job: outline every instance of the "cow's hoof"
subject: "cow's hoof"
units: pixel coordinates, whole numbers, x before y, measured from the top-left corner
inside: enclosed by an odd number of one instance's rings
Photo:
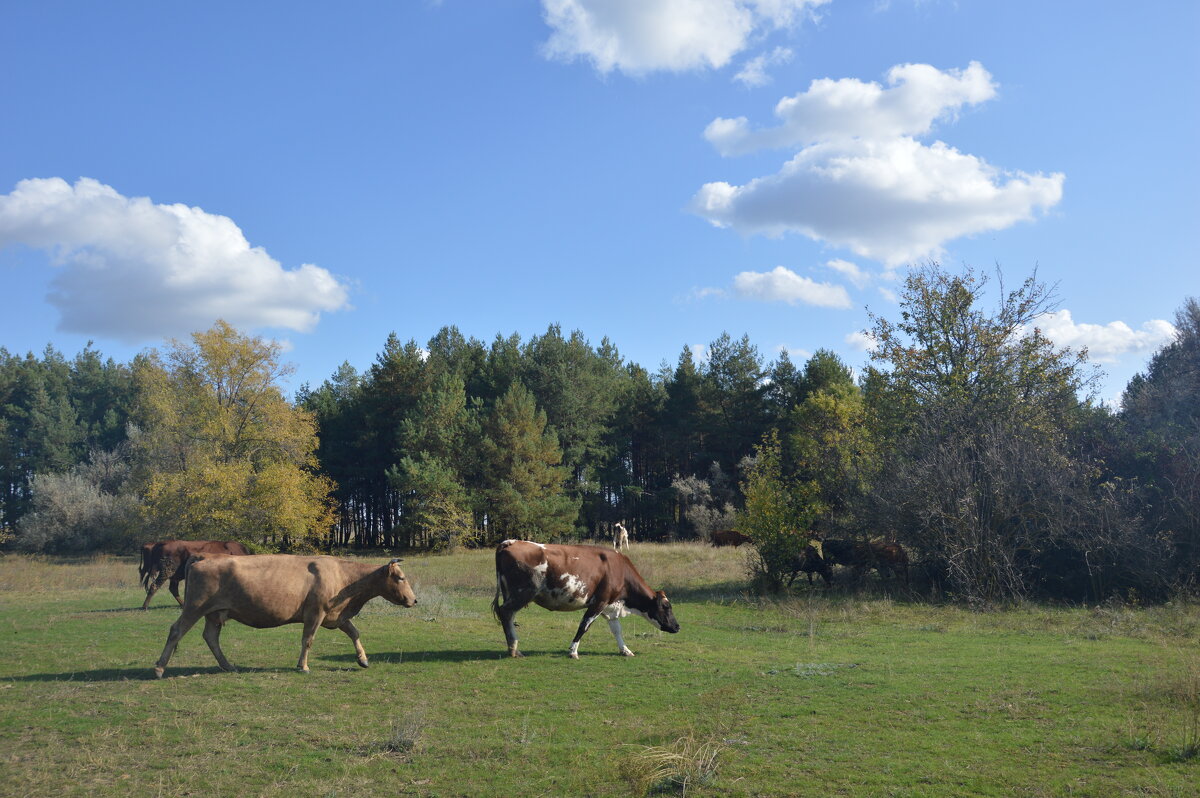
[[[510,658],[523,658],[523,654],[515,649],[509,651]]]
[[[569,652],[568,657],[574,660],[578,660],[579,656],[577,652]]]
[[[365,669],[369,667],[369,663],[367,658],[357,659],[357,663],[360,667]]]
[[[161,679],[164,675],[164,667],[154,667],[154,671],[156,678]]]
[[[620,651],[621,655],[625,657],[633,657],[635,656],[633,652],[627,648],[625,648]]]

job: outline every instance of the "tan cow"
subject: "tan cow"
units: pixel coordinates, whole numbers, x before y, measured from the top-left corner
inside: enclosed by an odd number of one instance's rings
[[[190,560],[183,611],[170,630],[166,645],[154,669],[159,679],[180,639],[202,616],[206,621],[203,637],[223,671],[234,670],[218,645],[222,626],[229,618],[255,628],[270,628],[292,623],[303,623],[302,645],[297,668],[308,672],[307,658],[317,627],[342,629],[353,641],[359,666],[368,668],[368,660],[357,629],[350,621],[370,599],[380,596],[397,605],[409,608],[418,602],[396,558],[383,567],[330,556],[278,555],[239,557],[224,555],[204,555]]]

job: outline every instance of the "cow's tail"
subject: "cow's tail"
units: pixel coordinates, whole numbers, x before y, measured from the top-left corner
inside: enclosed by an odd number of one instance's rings
[[[501,604],[501,600],[507,601],[506,586],[502,574],[502,564],[501,557],[508,541],[504,541],[497,547],[495,555],[496,587],[493,601],[491,606],[493,616],[498,623],[502,623],[498,612]]]
[[[150,578],[150,567],[149,560],[152,549],[143,548],[141,552],[141,562],[139,569],[140,583],[144,589],[148,589]]]

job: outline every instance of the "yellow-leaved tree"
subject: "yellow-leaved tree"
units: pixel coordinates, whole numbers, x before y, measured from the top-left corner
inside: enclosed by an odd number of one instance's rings
[[[135,417],[140,428],[132,435],[137,455],[136,475],[149,537],[193,539],[235,539],[286,549],[310,549],[324,540],[333,522],[332,481],[316,472],[317,434],[312,414],[287,402],[276,382],[292,370],[280,362],[280,345],[260,337],[244,335],[220,320],[209,330],[191,335],[191,345],[172,340],[164,353],[153,351],[136,359],[134,370],[138,396]]]

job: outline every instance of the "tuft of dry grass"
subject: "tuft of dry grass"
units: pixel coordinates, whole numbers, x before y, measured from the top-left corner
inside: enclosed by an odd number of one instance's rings
[[[726,743],[716,738],[698,739],[694,734],[690,733],[665,746],[640,746],[638,751],[621,761],[619,769],[635,795],[679,791],[681,795],[686,796],[689,788],[711,784],[717,774],[719,757],[727,747]]]

